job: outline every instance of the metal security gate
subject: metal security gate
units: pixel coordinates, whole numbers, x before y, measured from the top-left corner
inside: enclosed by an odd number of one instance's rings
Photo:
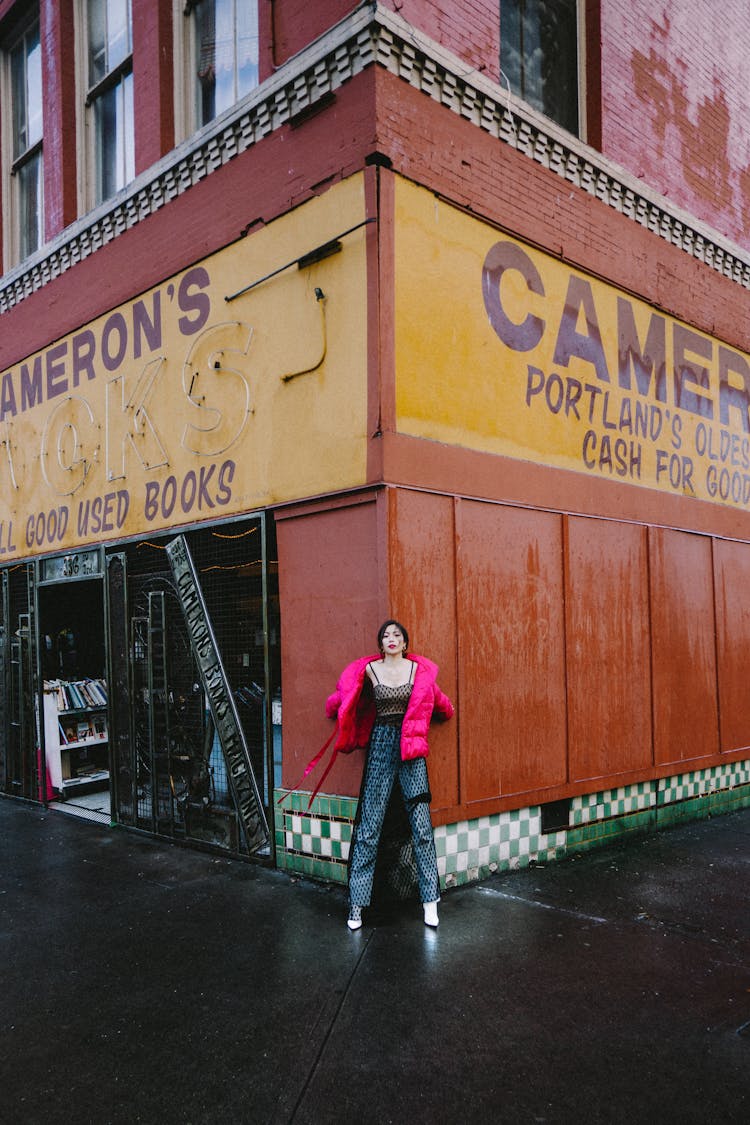
[[[130,617],[130,646],[132,686],[131,760],[129,764],[130,790],[121,785],[120,800],[122,818],[154,833],[175,838],[193,838],[237,850],[234,811],[224,808],[216,764],[212,759],[212,737],[204,695],[181,616],[180,607],[169,579],[158,577],[145,584],[136,599],[136,612]]]
[[[248,850],[253,853],[269,843],[269,831],[248,746],[238,713],[234,694],[226,673],[198,576],[186,538],[180,534],[168,544],[167,551],[176,589],[190,638],[192,654],[200,673],[202,689],[211,714],[212,736],[218,741],[225,766],[234,805]]]
[[[274,746],[280,733],[270,720],[271,698],[279,696],[278,605],[273,538],[271,544],[273,571],[270,582],[266,528],[260,517],[219,530],[204,530],[142,543],[109,560],[109,648],[115,653],[125,631],[127,660],[111,663],[110,718],[114,750],[115,808],[118,822],[161,836],[224,849],[235,854],[271,854],[270,818],[274,783]],[[192,563],[195,590],[187,596],[184,573],[180,581],[168,556],[179,542]],[[206,643],[195,640],[198,618],[213,644],[213,658],[207,659]]]
[[[48,679],[59,677],[41,640],[53,644],[59,628],[71,618],[97,647],[95,662],[106,697],[97,746],[106,757],[107,810],[101,822],[114,822],[160,836],[224,850],[234,855],[273,855],[272,810],[281,767],[279,598],[274,529],[271,521],[260,517],[121,546],[109,552],[99,548],[4,568],[0,573],[0,792],[71,809],[75,803],[49,772],[44,749],[68,753],[68,731],[47,748]],[[188,589],[185,566],[176,568],[167,551],[180,541],[183,560],[189,559],[192,586]]]
[[[38,747],[38,678],[35,618],[35,589],[33,564],[29,563],[4,570],[2,574],[2,633],[0,637],[3,688],[2,719],[3,744],[0,748],[0,784],[4,793],[37,800],[41,798],[40,777],[41,762]]]

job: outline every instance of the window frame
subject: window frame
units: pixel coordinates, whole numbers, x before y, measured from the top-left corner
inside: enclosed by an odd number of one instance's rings
[[[520,100],[526,101],[536,112],[541,113],[560,128],[586,142],[588,130],[587,113],[587,8],[590,0],[574,0],[576,9],[575,16],[576,51],[576,95],[577,129],[572,132],[554,117],[539,109],[519,93],[512,91]],[[503,61],[502,48],[503,39],[502,18],[502,1],[500,7],[500,54],[499,65],[501,81],[507,89],[512,89],[502,65]]]
[[[91,85],[90,79],[89,0],[76,0],[76,40],[77,104],[79,148],[78,163],[83,172],[78,179],[78,213],[84,214],[110,200],[130,183],[135,176],[135,113],[134,98],[131,106],[132,134],[130,141],[132,152],[132,174],[126,176],[121,184],[108,194],[100,182],[100,154],[97,138],[96,118],[97,106],[101,106],[103,98],[124,84],[129,77],[133,81],[134,65],[133,20],[133,0],[130,0],[130,52]]]
[[[2,148],[1,161],[3,181],[2,199],[3,253],[3,273],[34,255],[45,244],[44,165],[44,99],[40,90],[41,135],[29,143],[23,152],[16,155],[14,148],[16,136],[15,108],[13,93],[13,54],[36,27],[40,62],[40,79],[43,66],[43,56],[41,44],[41,16],[38,3],[14,29],[2,42],[2,60],[0,79],[0,95],[2,99]],[[22,245],[21,221],[23,212],[21,178],[23,171],[31,166],[39,156],[38,233],[36,246],[27,251]],[[23,54],[25,67],[28,63],[28,51]],[[28,104],[26,104],[26,122],[28,127]]]
[[[193,15],[199,0],[172,0],[173,17],[174,61],[175,144],[181,143],[208,126],[230,107],[219,111],[207,122],[199,123],[197,108],[197,92],[193,72],[193,63],[196,52],[196,36]],[[261,3],[257,0],[251,0],[255,5],[257,41],[258,45],[256,65],[258,73],[256,85],[250,90],[257,89],[262,82],[261,71]],[[251,90],[239,96],[231,105],[235,105],[251,92]],[[248,0],[234,0],[237,5]]]

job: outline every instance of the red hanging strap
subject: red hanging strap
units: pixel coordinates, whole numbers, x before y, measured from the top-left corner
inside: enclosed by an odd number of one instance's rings
[[[335,738],[339,728],[337,721],[333,731],[328,739],[307,765],[299,782],[278,799],[277,804],[281,804],[285,799],[300,788],[307,776],[311,773]],[[338,748],[334,745],[330,758],[322,775],[311,796],[307,807],[309,811],[313,801],[319,792],[335,761],[338,753]]]

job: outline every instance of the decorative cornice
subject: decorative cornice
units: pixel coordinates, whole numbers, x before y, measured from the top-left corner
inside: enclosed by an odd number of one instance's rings
[[[539,114],[390,11],[369,1],[292,59],[251,94],[137,178],[118,195],[74,223],[38,253],[0,278],[0,313],[5,312],[150,215],[282,125],[315,106],[350,79],[375,63],[478,127],[741,286],[750,289],[750,256],[734,243],[673,205],[633,176]]]

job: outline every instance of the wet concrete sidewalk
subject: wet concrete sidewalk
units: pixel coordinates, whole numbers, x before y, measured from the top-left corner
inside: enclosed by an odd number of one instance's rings
[[[256,867],[178,848],[0,798],[0,1121],[9,1125],[103,1123],[205,1125],[224,1123],[388,1123],[747,1122],[750,1118],[750,810],[687,826],[554,866],[507,874],[444,896],[439,930],[426,930],[417,903],[352,935],[345,926],[345,892]]]

